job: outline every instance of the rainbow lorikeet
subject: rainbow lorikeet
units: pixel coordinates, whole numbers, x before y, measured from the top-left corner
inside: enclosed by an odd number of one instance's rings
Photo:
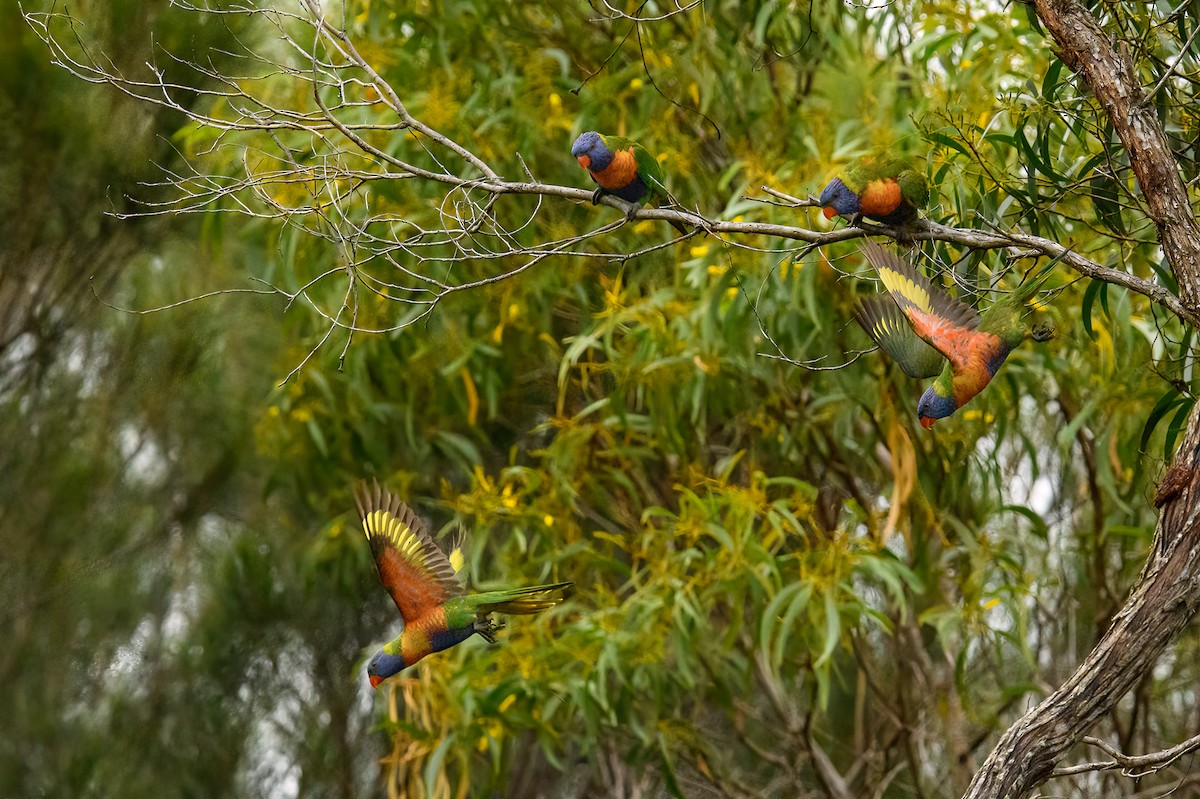
[[[856,224],[862,216],[884,224],[893,225],[905,224],[915,219],[919,210],[929,202],[929,191],[923,174],[904,159],[867,157],[849,166],[825,186],[819,198],[825,218],[830,219],[836,215],[846,217]]]
[[[595,206],[605,194],[612,195],[632,204],[630,215],[638,206],[649,203],[656,207],[669,201],[661,166],[651,153],[635,142],[624,137],[603,135],[594,131],[586,131],[577,138],[572,147],[572,154],[598,185],[592,197],[592,202]],[[675,221],[671,221],[672,226],[682,234],[687,234],[687,228]]]
[[[494,644],[496,631],[502,626],[490,620],[491,612],[517,615],[538,613],[562,601],[574,583],[568,582],[466,595],[459,574],[463,564],[461,548],[456,546],[448,557],[428,534],[425,524],[406,504],[375,483],[368,487],[364,482],[354,492],[358,511],[378,569],[380,581],[392,597],[405,623],[401,634],[381,648],[369,661],[367,671],[372,688],[430,654],[456,645],[476,633]]]
[[[1051,327],[1036,324],[1031,331],[1024,322],[1025,305],[1053,270],[1056,260],[1025,277],[1024,281],[981,314],[961,301],[948,296],[896,255],[871,242],[864,242],[861,249],[895,302],[879,297],[862,302],[855,316],[869,336],[913,378],[937,377],[920,398],[917,410],[921,425],[927,429],[937,420],[951,415],[984,389],[1013,349],[1029,337],[1042,342],[1054,336]]]

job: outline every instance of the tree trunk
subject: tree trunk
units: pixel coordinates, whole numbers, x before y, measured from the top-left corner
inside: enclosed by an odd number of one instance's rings
[[[1049,777],[1058,762],[1079,739],[1152,669],[1162,652],[1175,640],[1200,607],[1200,403],[1190,413],[1185,439],[1158,489],[1154,504],[1161,509],[1153,550],[1135,588],[1098,644],[1066,683],[1012,726],[1003,736],[975,776],[964,799],[1015,799],[1026,796]],[[1101,104],[1125,148],[1186,307],[1200,306],[1200,227],[1192,212],[1178,167],[1151,103],[1136,75],[1129,54],[1116,48],[1095,19],[1075,0],[1033,0],[1037,14],[1057,43],[1061,59],[1081,77]]]
[[[1007,730],[981,768],[964,796],[970,799],[1014,799],[1025,796],[1048,778],[1062,756],[1150,670],[1166,647],[1173,642],[1200,608],[1200,471],[1197,460],[1200,455],[1200,403],[1191,411],[1185,440],[1160,487],[1156,502],[1162,509],[1155,535],[1154,553],[1124,607],[1117,614],[1105,635],[1067,682]]]
[[[1176,277],[1181,298],[1191,308],[1200,307],[1200,226],[1192,212],[1178,166],[1158,119],[1152,97],[1146,95],[1128,52],[1123,48],[1119,51],[1099,24],[1077,0],[1034,0],[1036,12],[1058,46],[1057,55],[1084,81],[1103,107],[1130,159],[1130,164],[1139,183],[1149,216],[1156,224],[1158,236]]]

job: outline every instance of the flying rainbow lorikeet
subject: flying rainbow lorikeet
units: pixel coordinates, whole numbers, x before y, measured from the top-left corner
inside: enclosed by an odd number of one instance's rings
[[[982,391],[988,384],[1012,350],[1028,338],[1044,342],[1053,336],[1053,330],[1045,325],[1026,326],[1023,320],[1025,305],[1052,272],[1056,259],[1026,276],[1023,282],[988,308],[982,316],[966,304],[947,295],[894,254],[869,241],[860,246],[894,302],[880,296],[861,302],[855,317],[871,338],[913,378],[937,377],[919,399],[917,411],[921,425],[928,430],[936,420],[948,417]]]
[[[670,200],[661,166],[651,153],[635,142],[624,137],[603,135],[594,131],[586,131],[577,138],[572,147],[572,154],[598,185],[592,196],[592,204],[596,205],[604,195],[612,195],[632,204],[629,215],[641,205],[648,203],[657,208]],[[686,235],[689,231],[681,224],[673,220],[669,223],[679,232]]]
[[[888,225],[903,225],[915,219],[919,210],[925,207],[929,200],[929,190],[923,174],[904,159],[867,157],[849,166],[825,186],[819,197],[824,216],[830,220],[836,214],[851,220],[854,225],[863,217]]]
[[[379,578],[397,606],[404,621],[403,632],[376,652],[368,663],[367,672],[372,688],[432,653],[447,649],[476,634],[495,644],[495,632],[503,626],[489,619],[492,612],[517,615],[535,614],[562,602],[573,583],[568,582],[466,595],[458,575],[463,565],[461,546],[456,546],[447,557],[430,536],[423,521],[404,503],[374,482],[370,487],[365,482],[356,487],[355,496],[358,511],[378,569]]]

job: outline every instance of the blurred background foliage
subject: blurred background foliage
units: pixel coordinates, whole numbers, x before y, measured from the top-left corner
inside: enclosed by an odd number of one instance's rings
[[[579,258],[551,259],[515,278],[449,298],[419,327],[320,350],[293,379],[279,385],[326,331],[318,316],[268,297],[227,296],[143,316],[108,307],[150,308],[258,277],[295,288],[338,257],[324,241],[243,216],[111,218],[160,190],[137,185],[212,143],[212,133],[59,71],[9,3],[0,44],[0,431],[0,629],[5,731],[0,737],[0,794],[98,796],[957,796],[999,732],[1074,669],[1114,613],[1143,561],[1156,517],[1148,499],[1192,399],[1191,334],[1136,295],[1061,272],[1042,311],[1059,336],[1017,351],[986,393],[930,434],[915,424],[917,385],[875,353],[850,319],[854,298],[874,291],[852,244],[816,251],[766,237],[741,250],[704,236],[622,264]],[[673,194],[707,214],[818,227],[819,214],[755,202],[763,185],[804,197],[868,149],[895,148],[922,158],[936,194],[930,218],[962,227],[1022,226],[1102,262],[1171,284],[1124,158],[1091,97],[1078,92],[1022,6],[908,0],[886,4],[716,1],[639,29],[582,3],[364,0],[347,6],[346,24],[362,52],[401,93],[412,113],[515,177],[522,157],[541,181],[586,186],[569,143],[587,128],[634,136],[663,162]],[[476,640],[434,657],[373,693],[362,674],[366,655],[399,627],[353,519],[350,483],[377,475],[444,531],[470,530],[470,579],[479,588],[573,578],[577,597],[545,616],[512,621],[495,648]],[[159,46],[236,74],[229,43],[269,41],[253,19],[198,14],[161,1],[75,4],[85,40],[135,69]],[[1196,638],[1192,631],[1097,732],[1128,749],[1165,747],[1195,732]],[[1162,3],[1097,5],[1153,85],[1196,24]],[[918,254],[972,298],[1018,279],[999,258],[926,243]],[[1168,80],[1155,96],[1187,179],[1196,177],[1195,84]],[[371,199],[418,223],[436,224],[439,188],[407,181],[371,187]],[[527,234],[542,240],[610,220],[615,212],[548,198]],[[644,221],[622,231],[629,249],[668,236],[667,225]],[[1061,793],[1115,791],[1119,777],[1079,777]],[[394,322],[396,305],[366,306],[367,322]],[[811,372],[761,353],[837,366]],[[388,147],[420,149],[398,132]],[[279,95],[302,91],[279,76]]]

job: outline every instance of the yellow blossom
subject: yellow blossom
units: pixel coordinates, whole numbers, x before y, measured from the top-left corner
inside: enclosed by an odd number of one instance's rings
[[[708,253],[710,245],[704,244],[691,247],[690,252],[691,256],[695,258],[702,257]]]
[[[633,78],[630,82],[629,87],[633,90],[640,89],[644,85],[642,80],[639,78]]]
[[[543,517],[543,523],[546,527],[550,527],[554,525],[555,521],[554,517],[550,514],[545,514]]]

